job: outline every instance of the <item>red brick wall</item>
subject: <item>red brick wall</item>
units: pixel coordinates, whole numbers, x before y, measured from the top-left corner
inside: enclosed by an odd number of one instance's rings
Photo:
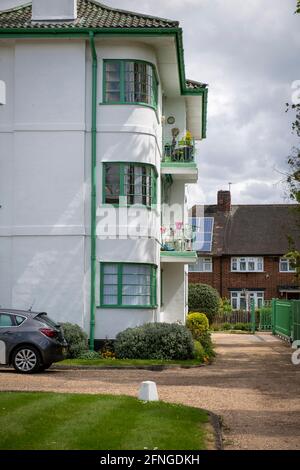
[[[298,285],[299,283],[293,273],[279,273],[279,257],[264,256],[264,273],[241,273],[231,272],[231,257],[227,257],[217,257],[213,258],[213,273],[189,273],[189,282],[194,283],[206,283],[216,288],[222,297],[230,298],[230,293],[229,288],[233,289],[234,288],[250,288],[265,289],[265,299],[269,300],[275,297],[279,297],[278,285]]]

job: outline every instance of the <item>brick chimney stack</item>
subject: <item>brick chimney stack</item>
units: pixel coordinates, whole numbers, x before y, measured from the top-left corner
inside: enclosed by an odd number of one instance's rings
[[[231,192],[228,190],[221,190],[219,191],[218,192],[217,199],[217,203],[218,209],[219,211],[227,213],[230,212],[231,208]]]

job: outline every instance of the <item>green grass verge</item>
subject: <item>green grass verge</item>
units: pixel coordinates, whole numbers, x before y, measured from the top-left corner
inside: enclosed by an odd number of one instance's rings
[[[146,448],[151,449],[157,448],[161,450],[201,450],[206,448],[207,424],[209,419],[207,413],[202,410],[185,406],[160,402],[142,402],[134,398],[122,396],[75,394],[11,392],[1,392],[0,397],[0,450],[137,450]]]
[[[162,366],[166,366],[170,365],[182,367],[187,366],[191,366],[202,365],[198,360],[186,360],[180,361],[172,360],[168,361],[164,360],[144,360],[122,359],[103,359],[69,359],[59,362],[53,365],[81,366],[114,367],[133,367]]]

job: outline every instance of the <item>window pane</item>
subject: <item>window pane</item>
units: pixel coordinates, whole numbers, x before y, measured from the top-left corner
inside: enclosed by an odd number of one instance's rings
[[[22,324],[25,320],[25,318],[21,316],[17,316],[19,315],[15,316],[15,319],[16,323],[18,326]]]
[[[13,326],[13,319],[12,315],[4,314],[0,314],[0,327],[8,327]]]
[[[104,295],[112,295],[117,296],[118,290],[118,286],[116,285],[104,285]]]
[[[240,296],[240,304],[239,308],[242,310],[246,310],[246,300],[244,296]]]
[[[116,305],[116,307],[118,303],[118,299],[117,296],[109,295],[104,295],[103,298],[103,304],[106,305]]]
[[[120,188],[120,164],[104,164],[105,178],[105,203],[112,204],[119,204]]]
[[[240,261],[240,271],[246,271],[246,261]]]
[[[116,285],[118,282],[118,277],[117,275],[113,275],[107,274],[109,275],[104,275],[104,285],[110,284],[108,285]]]
[[[253,261],[249,261],[248,264],[248,270],[251,271],[255,271],[255,262]]]
[[[105,274],[117,274],[118,272],[118,265],[116,264],[105,264],[104,266],[104,270],[103,270]]]
[[[120,77],[121,63],[118,61],[114,61],[110,62],[105,62],[105,82],[106,86],[105,101],[108,102],[120,102]]]

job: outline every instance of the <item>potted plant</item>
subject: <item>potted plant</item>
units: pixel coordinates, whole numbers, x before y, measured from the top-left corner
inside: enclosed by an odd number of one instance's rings
[[[183,155],[183,160],[186,161],[192,161],[193,159],[194,147],[193,143],[194,144],[192,135],[190,131],[187,131],[184,137],[179,141],[179,145]]]

